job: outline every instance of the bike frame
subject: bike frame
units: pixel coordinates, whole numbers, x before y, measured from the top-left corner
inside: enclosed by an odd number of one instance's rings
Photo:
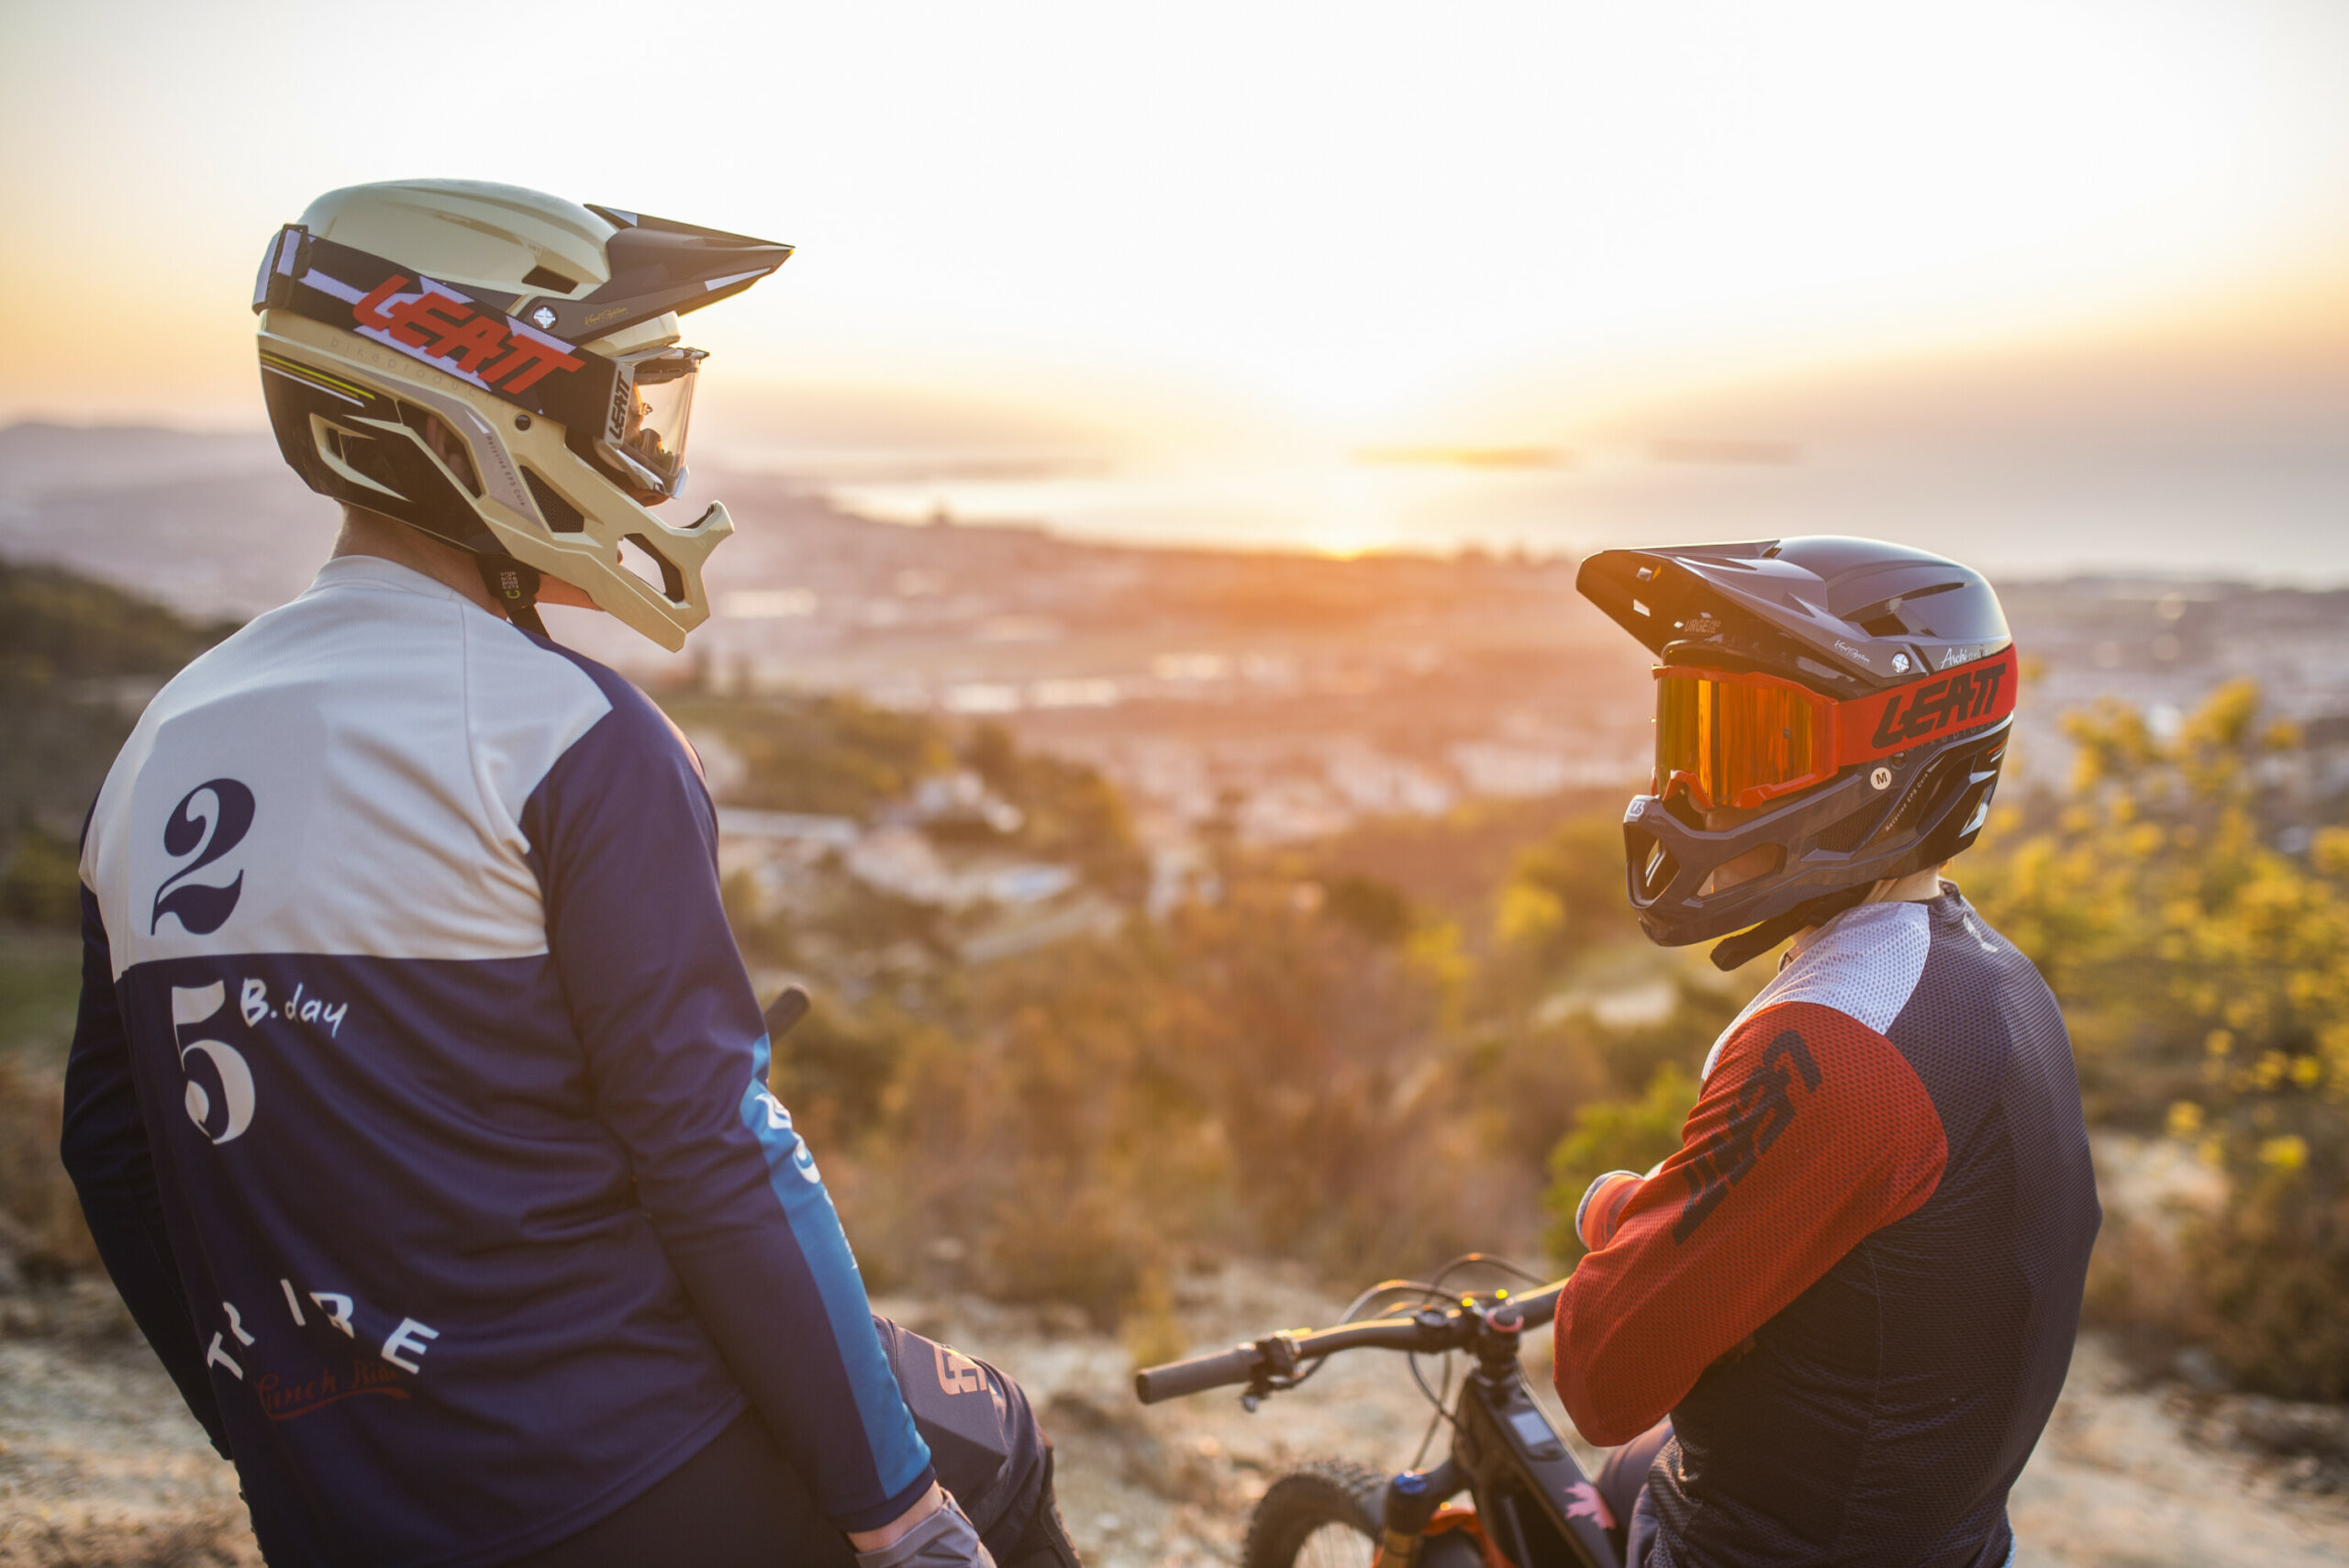
[[[1137,1372],[1136,1395],[1145,1405],[1222,1386],[1243,1385],[1242,1404],[1252,1412],[1265,1396],[1297,1386],[1306,1363],[1348,1349],[1376,1348],[1419,1353],[1466,1351],[1473,1362],[1449,1416],[1453,1433],[1451,1455],[1427,1477],[1412,1508],[1421,1521],[1444,1501],[1466,1491],[1491,1545],[1519,1568],[1620,1568],[1620,1559],[1602,1522],[1603,1507],[1593,1486],[1533,1398],[1519,1360],[1522,1331],[1552,1321],[1560,1287],[1553,1285],[1528,1296],[1464,1297],[1457,1306],[1313,1331],[1275,1334],[1224,1352]]]
[[[1453,1412],[1453,1436],[1451,1458],[1429,1477],[1431,1500],[1442,1502],[1450,1480],[1472,1496],[1481,1526],[1494,1547],[1520,1568],[1571,1563],[1577,1568],[1620,1568],[1620,1560],[1603,1527],[1596,1490],[1534,1400],[1516,1361],[1513,1344],[1505,1372],[1482,1364],[1467,1375]]]

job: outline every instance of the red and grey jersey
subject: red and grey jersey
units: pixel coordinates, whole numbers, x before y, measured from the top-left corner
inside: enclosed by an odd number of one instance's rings
[[[1570,1278],[1556,1316],[1557,1385],[1570,1415],[1592,1441],[1621,1444],[1669,1414],[1675,1431],[1649,1478],[1662,1564],[1998,1564],[2009,1550],[2005,1498],[2054,1406],[2076,1331],[2087,1258],[2100,1219],[2067,1036],[2054,999],[2033,967],[1948,885],[1932,902],[1863,904],[1812,932],[1713,1047],[1680,1150],[1648,1176],[1603,1177],[1586,1200],[1583,1235],[1595,1247]]]
[[[689,748],[648,699],[608,670],[517,629],[439,584],[386,561],[334,560],[306,594],[255,621],[183,672],[150,705],[100,793],[84,841],[84,995],[68,1073],[64,1152],[109,1273],[193,1409],[237,1462],[260,1540],[272,1563],[465,1565],[509,1561],[576,1531],[663,1478],[752,1405],[837,1525],[872,1529],[902,1512],[933,1475],[871,1319],[862,1282],[812,1157],[766,1085],[768,1042],[718,899],[714,813]]]

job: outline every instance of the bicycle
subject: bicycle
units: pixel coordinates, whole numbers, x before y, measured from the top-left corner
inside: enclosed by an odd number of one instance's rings
[[[1473,1254],[1441,1270],[1434,1284],[1388,1281],[1363,1294],[1336,1328],[1270,1334],[1223,1351],[1136,1372],[1136,1395],[1144,1405],[1241,1385],[1242,1403],[1252,1413],[1267,1396],[1301,1386],[1329,1356],[1364,1347],[1402,1351],[1413,1357],[1465,1351],[1472,1360],[1453,1407],[1421,1378],[1414,1359],[1412,1375],[1453,1432],[1451,1452],[1434,1470],[1409,1469],[1390,1478],[1345,1460],[1319,1462],[1275,1480],[1252,1513],[1242,1568],[1297,1568],[1376,1563],[1382,1568],[1484,1568],[1500,1560],[1518,1568],[1621,1568],[1605,1505],[1531,1396],[1518,1359],[1523,1330],[1552,1322],[1562,1284],[1518,1296],[1504,1289],[1486,1295],[1445,1296],[1440,1282],[1458,1266],[1496,1262]],[[1397,1294],[1422,1294],[1430,1303],[1406,1314],[1356,1321],[1353,1314],[1366,1304]],[[1474,1511],[1442,1507],[1464,1490]]]

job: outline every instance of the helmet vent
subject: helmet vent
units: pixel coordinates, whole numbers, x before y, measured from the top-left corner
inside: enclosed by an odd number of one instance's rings
[[[473,495],[479,498],[483,490],[470,448],[437,414],[402,401],[397,406],[401,420],[416,432],[424,444]]]
[[[521,471],[527,487],[551,531],[558,533],[578,533],[584,531],[584,525],[583,514],[557,493],[529,467],[523,467]]]
[[[662,592],[672,603],[685,603],[684,578],[678,569],[641,534],[625,536],[618,552],[621,566],[650,584],[657,584]]]
[[[1653,901],[1671,882],[1678,869],[1675,859],[1658,840],[1635,828],[1627,828],[1627,836],[1631,841],[1631,862],[1636,867],[1639,897]]]
[[[529,288],[566,295],[577,287],[577,282],[543,265],[536,265],[522,277],[522,283]]]
[[[1909,590],[1853,611],[1847,617],[1872,637],[1887,638],[1907,635],[1935,636],[1927,621],[1913,610],[1904,614],[1904,607],[1927,597],[1961,589],[1968,585],[1961,582],[1946,582]]]
[[[371,495],[378,494],[406,502],[409,497],[396,485],[397,478],[382,450],[382,442],[362,432],[351,430],[313,414],[311,422],[317,450],[330,471]],[[371,505],[365,497],[351,497],[356,505]]]

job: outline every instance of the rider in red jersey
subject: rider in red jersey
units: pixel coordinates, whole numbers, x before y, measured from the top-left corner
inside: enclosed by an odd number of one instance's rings
[[[2012,641],[1990,585],[1960,564],[1875,540],[1799,537],[1780,541],[1603,552],[1584,563],[1578,588],[1658,655],[1656,778],[1624,818],[1631,897],[1650,939],[1668,946],[1721,938],[1714,961],[1729,969],[1793,936],[1776,974],[1712,1045],[1679,1151],[1651,1172],[1602,1174],[1582,1198],[1576,1229],[1589,1250],[1562,1295],[1555,1324],[1557,1387],[1581,1431],[1618,1449],[1599,1479],[1632,1565],[1870,1563],[1994,1568],[2013,1554],[2005,1498],[2052,1411],[2069,1360],[2099,1214],[2068,1039],[2055,1001],[2029,961],[1987,925],[1941,870],[1980,832],[2009,740],[2018,678]]]

